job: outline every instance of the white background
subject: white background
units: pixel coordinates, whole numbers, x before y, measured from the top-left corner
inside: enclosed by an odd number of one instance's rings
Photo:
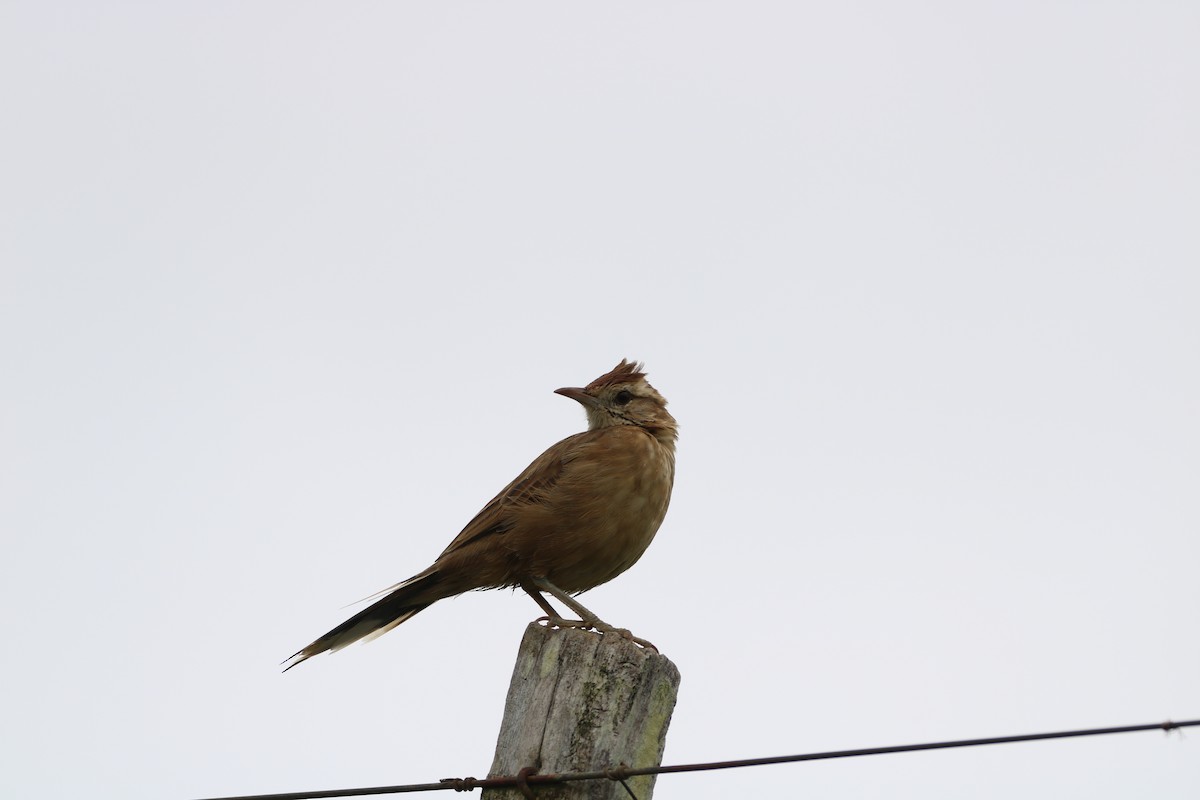
[[[537,606],[510,591],[473,594],[439,604],[373,644],[318,658],[282,676],[279,662],[354,611],[343,605],[423,569],[479,507],[545,447],[584,426],[580,407],[551,390],[588,382],[624,357],[642,359],[682,425],[675,503],[654,545],[631,572],[582,598],[601,615],[656,642],[684,674],[666,764],[1200,717],[1200,234],[1200,7],[1193,3],[917,3],[11,2],[0,4],[0,405],[0,590],[3,650],[0,793],[7,797],[172,799],[416,782],[487,773],[517,642]],[[1200,733],[1133,735],[663,777],[656,797],[1111,798],[1189,796],[1200,792]]]

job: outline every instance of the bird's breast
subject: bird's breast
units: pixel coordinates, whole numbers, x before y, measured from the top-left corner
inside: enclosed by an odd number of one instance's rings
[[[581,591],[609,581],[634,564],[651,543],[667,512],[674,480],[674,450],[640,428],[624,427],[600,431],[567,457],[563,475],[548,501],[559,524],[555,530],[544,530],[537,545],[536,566],[553,583],[567,591]]]

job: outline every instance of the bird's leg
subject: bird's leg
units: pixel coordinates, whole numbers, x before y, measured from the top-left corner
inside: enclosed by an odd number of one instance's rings
[[[565,628],[569,627],[590,628],[590,624],[583,620],[569,620],[562,618],[558,612],[545,598],[529,579],[520,582],[521,587],[547,614],[535,621],[546,621],[549,626]]]
[[[575,624],[559,619],[551,622],[559,627],[580,627],[594,629],[602,633],[613,633],[644,647],[658,652],[657,647],[645,640],[635,636],[628,630],[615,627],[601,620],[573,597],[543,577],[533,577],[527,582],[539,592],[547,592],[562,602],[580,617],[581,624]],[[521,587],[531,594],[543,609],[549,610],[549,604],[540,595],[530,591],[524,581]],[[559,624],[565,622],[569,624]]]
[[[545,578],[531,578],[530,583],[540,592],[547,592],[562,602],[579,616],[582,622],[586,623],[588,627],[600,628],[601,626],[612,629],[614,627],[602,621],[592,612],[585,607],[569,594],[559,588]],[[545,610],[549,605],[542,597],[539,603]]]
[[[533,601],[539,604],[546,614],[540,618],[548,621],[567,622],[572,620],[565,620],[558,614],[558,610],[552,606],[549,601],[542,597],[540,592],[530,581],[521,581],[521,587],[528,596],[533,597]]]

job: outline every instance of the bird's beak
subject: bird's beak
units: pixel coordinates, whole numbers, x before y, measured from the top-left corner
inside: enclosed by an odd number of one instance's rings
[[[566,387],[557,389],[556,388],[555,393],[574,399],[586,407],[595,408],[599,408],[599,400],[581,388]]]

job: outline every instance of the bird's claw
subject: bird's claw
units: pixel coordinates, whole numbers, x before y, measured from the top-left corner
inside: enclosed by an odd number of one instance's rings
[[[602,633],[612,633],[637,645],[645,649],[651,650],[656,653],[660,652],[656,646],[647,640],[643,639],[632,634],[630,630],[602,624],[595,627],[596,630]]]
[[[548,615],[544,615],[535,619],[535,623],[546,623],[546,627],[563,629],[568,628],[590,630],[596,629],[596,624],[583,620],[570,620]]]
[[[616,627],[598,620],[593,621],[583,620],[570,620],[547,615],[543,615],[534,620],[535,623],[545,623],[547,628],[570,628],[586,630],[593,630],[601,634],[612,634],[631,642],[643,648],[658,653],[660,652],[656,646],[649,641],[633,635],[630,630]]]

